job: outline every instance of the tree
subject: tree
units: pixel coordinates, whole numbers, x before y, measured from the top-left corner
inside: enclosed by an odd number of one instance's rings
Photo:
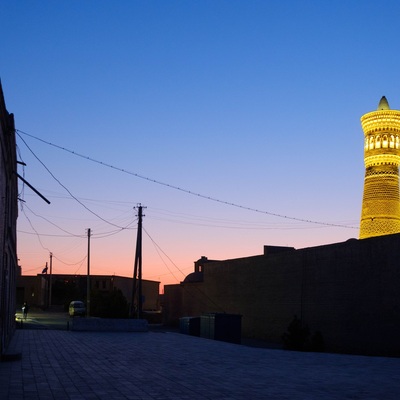
[[[282,337],[284,344],[285,348],[289,350],[304,350],[307,343],[309,336],[309,332],[308,328],[303,325],[300,319],[295,315],[292,321],[289,325],[288,330]]]
[[[91,312],[91,316],[106,318],[129,318],[129,308],[128,303],[126,299],[121,290],[115,289],[110,292],[105,292],[97,290],[93,290],[91,293],[91,307],[90,305]]]

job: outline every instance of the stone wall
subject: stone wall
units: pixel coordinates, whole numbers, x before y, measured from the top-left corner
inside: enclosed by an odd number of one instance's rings
[[[282,343],[282,336],[295,315],[309,328],[311,335],[318,331],[322,334],[327,351],[361,354],[400,356],[400,294],[400,234],[360,240],[352,239],[346,242],[298,250],[209,263],[204,266],[204,282],[198,282],[195,290],[188,284],[165,286],[165,302],[169,312],[175,318],[200,315],[204,312],[223,312],[242,315],[242,336],[260,339],[274,343]],[[202,294],[200,303],[198,293]]]

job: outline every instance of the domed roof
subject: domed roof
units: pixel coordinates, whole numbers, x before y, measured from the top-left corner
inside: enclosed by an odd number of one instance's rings
[[[203,272],[193,272],[186,276],[183,282],[186,283],[202,282],[203,280]]]

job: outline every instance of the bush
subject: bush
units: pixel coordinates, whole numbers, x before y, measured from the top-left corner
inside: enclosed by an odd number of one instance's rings
[[[114,289],[114,290],[110,292],[106,292],[96,291],[91,292],[91,297],[90,312],[91,316],[106,318],[129,318],[129,308],[128,303],[126,299],[121,290]]]
[[[309,336],[309,331],[307,327],[303,327],[301,320],[294,316],[293,320],[289,325],[287,332],[283,334],[282,338],[284,343],[284,347],[289,350],[299,350],[297,351],[305,350],[306,344],[308,340]]]
[[[285,349],[292,350],[301,351],[305,351],[324,352],[324,342],[322,334],[320,331],[316,331],[310,338],[310,333],[308,327],[303,325],[300,319],[299,319],[295,315],[294,318],[290,324],[286,333],[284,333],[282,337]]]

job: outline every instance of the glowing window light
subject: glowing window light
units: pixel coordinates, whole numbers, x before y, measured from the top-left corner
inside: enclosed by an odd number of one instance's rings
[[[375,137],[371,136],[369,142],[369,150],[372,150],[374,147],[374,138]]]
[[[395,146],[394,137],[392,134],[390,137],[389,147],[392,148],[396,147]]]

